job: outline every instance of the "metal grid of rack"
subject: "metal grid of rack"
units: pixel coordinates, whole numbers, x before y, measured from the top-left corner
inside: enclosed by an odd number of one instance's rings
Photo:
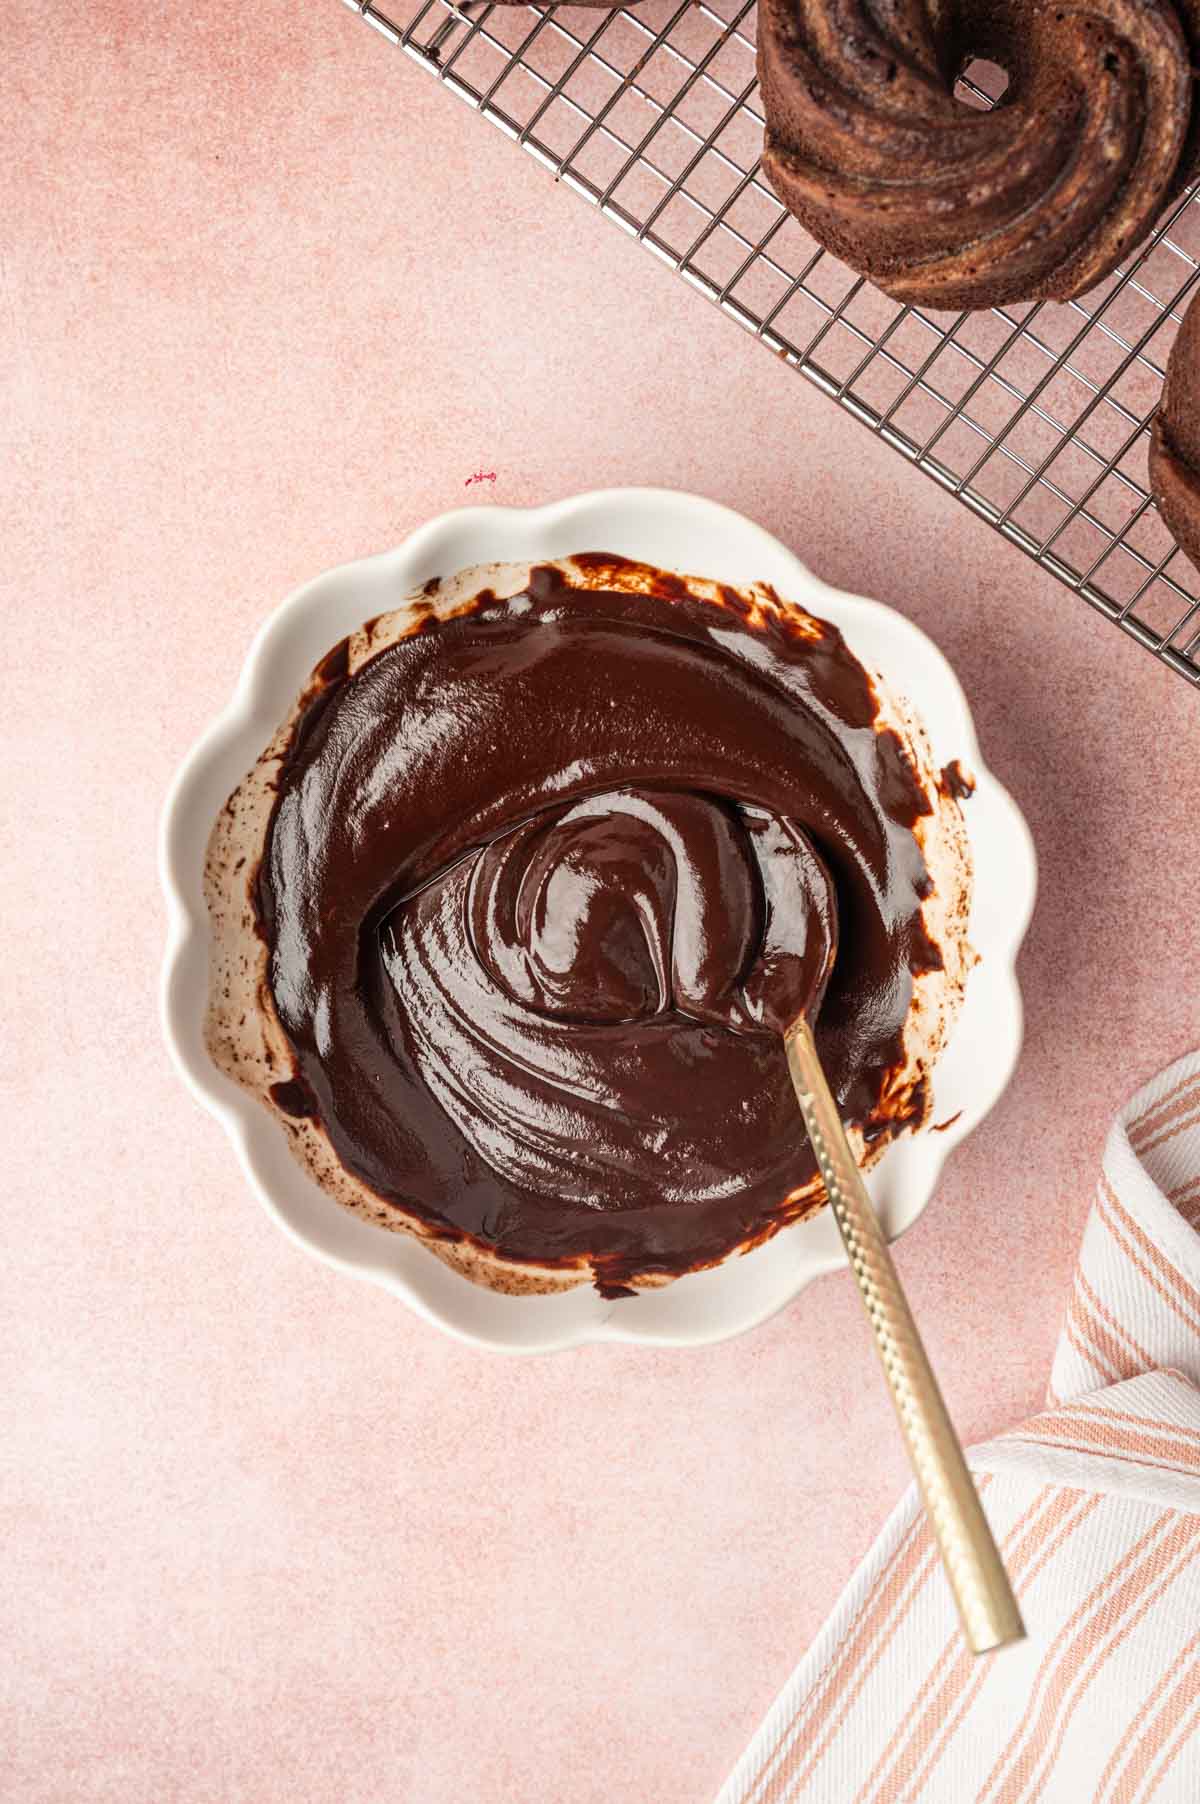
[[[1161,522],[1147,489],[1146,442],[1171,343],[1200,275],[1200,192],[1179,199],[1127,264],[1081,301],[943,315],[891,301],[817,246],[781,206],[758,169],[763,123],[755,82],[754,0],[648,0],[636,11],[419,0],[406,18],[392,18],[370,0],[344,0],[356,13],[684,277],[690,284],[1169,667],[1200,687],[1200,578]],[[967,70],[957,92],[966,105],[990,106],[1003,90],[1003,72],[982,63]]]

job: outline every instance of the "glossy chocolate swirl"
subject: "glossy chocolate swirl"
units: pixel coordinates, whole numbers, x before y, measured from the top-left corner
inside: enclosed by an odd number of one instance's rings
[[[589,1265],[604,1289],[713,1262],[791,1219],[816,1170],[789,1084],[780,1034],[802,1009],[815,1019],[824,1062],[847,1116],[877,1140],[921,1117],[926,1098],[896,1082],[915,973],[940,964],[921,917],[930,882],[913,824],[931,807],[897,734],[879,727],[872,683],[834,628],[729,590],[702,601],[678,579],[655,572],[650,593],[619,592],[623,564],[598,557],[571,560],[597,588],[571,587],[556,566],[533,570],[525,593],[500,601],[485,593],[450,618],[428,617],[348,675],[346,659],[328,659],[284,761],[257,894],[274,1006],[297,1062],[281,1104],[319,1121],[347,1172],[439,1234],[468,1237],[513,1261]]]
[[[1161,209],[1194,173],[1200,120],[1192,65],[1200,60],[1199,0],[955,0],[761,0],[758,23],[760,79],[766,120],[765,172],[782,200],[821,244],[900,301],[943,309],[978,308],[1029,299],[1071,299],[1096,285],[1145,237]],[[956,77],[976,57],[999,63],[1010,77],[1001,103],[988,113],[969,108],[954,96]]]

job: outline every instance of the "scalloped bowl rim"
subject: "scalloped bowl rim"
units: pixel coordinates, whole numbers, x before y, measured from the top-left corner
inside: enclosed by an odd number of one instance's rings
[[[554,1296],[507,1297],[471,1285],[409,1236],[389,1233],[351,1215],[325,1196],[292,1158],[277,1124],[261,1105],[217,1071],[204,1050],[202,1024],[207,995],[208,921],[201,886],[208,829],[225,799],[257,759],[324,650],[354,626],[418,590],[424,582],[476,563],[538,561],[585,550],[609,551],[737,584],[759,579],[840,626],[853,650],[914,703],[929,729],[937,763],[957,756],[977,779],[965,812],[977,874],[970,932],[983,961],[969,980],[964,1011],[934,1076],[939,1113],[961,1111],[942,1134],[928,1130],[895,1143],[868,1179],[889,1238],[908,1229],[928,1204],[948,1153],[983,1119],[1005,1089],[1020,1053],[1023,1010],[1014,967],[1037,891],[1031,835],[1016,805],[982,762],[967,701],[946,658],[921,630],[886,604],[830,588],[766,530],[718,503],[680,491],[634,488],[595,491],[536,508],[472,507],[437,516],[391,551],[338,566],[296,589],[266,620],[251,645],[231,700],[192,747],[171,785],[160,820],[159,863],[169,920],[159,1002],[164,1036],[181,1079],[228,1133],[248,1183],[289,1238],[340,1271],[381,1284],[430,1323],[472,1345],[513,1353],[547,1352],[598,1341],[676,1347],[710,1344],[755,1327],[792,1301],[811,1280],[846,1264],[835,1226],[827,1211],[782,1233],[755,1251],[636,1298],[607,1301],[585,1286]]]

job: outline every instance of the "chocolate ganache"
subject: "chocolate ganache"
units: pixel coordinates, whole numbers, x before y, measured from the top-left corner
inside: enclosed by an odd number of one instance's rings
[[[809,1012],[834,1093],[868,1149],[926,1116],[925,1067],[905,1065],[904,1034],[917,977],[943,963],[922,911],[933,886],[918,830],[939,792],[919,779],[910,741],[881,720],[876,686],[835,629],[757,588],[743,594],[597,554],[531,570],[520,594],[474,593],[446,615],[430,599],[414,606],[402,634],[354,667],[345,644],[326,657],[286,737],[253,895],[272,1005],[295,1066],[271,1091],[277,1109],[327,1140],[343,1170],[432,1242],[468,1241],[508,1262],[579,1268],[609,1294],[719,1261],[813,1208],[820,1182],[789,1083],[780,1035],[801,1010]]]

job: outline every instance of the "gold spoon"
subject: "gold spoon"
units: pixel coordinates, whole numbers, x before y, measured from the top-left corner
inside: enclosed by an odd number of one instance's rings
[[[807,1017],[802,1015],[786,1032],[784,1040],[789,1069],[811,1143],[869,1320],[910,1458],[970,1648],[977,1655],[1023,1637],[1025,1633],[1016,1599],[891,1257],[826,1080]]]

